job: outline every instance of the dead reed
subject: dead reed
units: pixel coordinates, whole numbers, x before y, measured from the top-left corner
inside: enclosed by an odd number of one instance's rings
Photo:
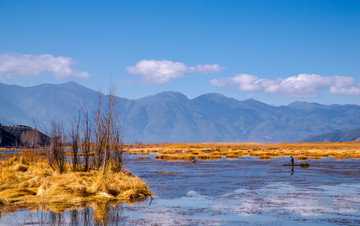
[[[55,209],[60,212],[73,206],[80,206],[87,202],[112,201],[112,202],[123,201],[131,202],[137,199],[144,198],[152,194],[149,190],[147,185],[137,176],[133,176],[130,172],[122,170],[118,172],[110,170],[105,175],[100,171],[93,169],[83,172],[76,172],[72,171],[72,164],[68,163],[65,166],[65,172],[61,173],[51,168],[46,160],[37,159],[37,160],[16,156],[10,159],[0,161],[0,211],[5,211],[24,207],[29,208]]]

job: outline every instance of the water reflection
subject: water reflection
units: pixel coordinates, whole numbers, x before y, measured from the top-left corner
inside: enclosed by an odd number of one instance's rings
[[[71,220],[70,225],[78,225],[79,221],[78,216],[78,210],[71,210],[70,212]]]
[[[98,203],[98,205],[90,206],[84,209],[80,209],[66,210],[62,212],[44,211],[38,210],[32,211],[21,209],[14,212],[6,213],[2,219],[1,216],[1,211],[0,214],[0,225],[19,225],[26,224],[49,225],[116,225],[123,225],[127,220],[123,213],[124,209],[123,204],[114,205],[109,205],[105,203]],[[126,206],[130,208],[130,205]]]
[[[58,213],[50,212],[50,221],[52,225],[63,225],[65,221],[64,219],[64,215],[63,215],[60,213]]]

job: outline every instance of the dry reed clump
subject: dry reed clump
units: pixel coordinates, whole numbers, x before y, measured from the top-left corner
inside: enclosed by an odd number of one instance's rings
[[[145,159],[151,159],[148,157],[144,157],[140,156],[136,158],[140,160]]]
[[[199,160],[217,160],[221,159],[221,155],[213,154],[199,154],[198,157]]]
[[[144,144],[140,147],[129,147],[127,151],[130,153],[144,154],[157,153],[156,159],[163,160],[187,160],[185,155],[192,155],[200,160],[220,159],[222,157],[230,158],[230,159],[249,156],[266,160],[271,158],[286,157],[293,156],[298,160],[305,160],[305,158],[319,159],[328,157],[337,159],[356,158],[360,158],[360,143],[351,142],[349,143],[282,143],[272,144],[250,143],[190,143],[168,144]]]
[[[228,153],[230,154],[227,154],[223,157],[226,157],[228,159],[234,159],[240,157],[238,155],[233,153]]]
[[[195,155],[189,154],[164,154],[162,155],[157,155],[156,154],[155,159],[166,160],[193,160],[195,159]]]
[[[307,160],[308,158],[304,156],[298,156],[297,155],[296,160],[301,161]]]
[[[99,171],[93,170],[86,172],[74,172],[70,171],[72,165],[68,165],[66,173],[60,174],[52,169],[46,162],[41,160],[33,161],[20,157],[14,157],[10,159],[1,161],[0,164],[1,168],[0,173],[0,212],[8,209],[26,207],[53,209],[58,212],[73,206],[81,206],[84,202],[101,201],[134,201],[135,199],[144,198],[152,194],[149,190],[147,185],[138,177],[131,175],[131,173],[125,171],[115,172],[108,170],[104,177],[101,168]]]

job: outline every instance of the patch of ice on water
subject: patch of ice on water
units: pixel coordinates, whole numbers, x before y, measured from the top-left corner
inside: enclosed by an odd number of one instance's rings
[[[191,190],[187,192],[186,196],[188,197],[192,197],[199,196],[199,193],[195,191]]]
[[[240,189],[230,193],[226,193],[221,197],[212,205],[212,209],[220,213],[231,213],[243,216],[258,214],[265,212],[276,212],[280,214],[286,212],[301,214],[303,216],[317,216],[322,214],[355,213],[360,209],[360,185],[350,185],[344,184],[328,186],[310,187],[296,187],[287,183],[273,183],[273,184],[257,189]]]

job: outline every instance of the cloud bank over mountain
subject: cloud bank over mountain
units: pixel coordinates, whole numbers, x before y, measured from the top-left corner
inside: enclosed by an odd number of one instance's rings
[[[214,79],[210,81],[211,85],[223,87],[234,86],[241,91],[261,92],[270,93],[277,93],[289,98],[315,98],[320,96],[322,91],[330,91],[331,94],[338,95],[360,95],[360,83],[351,77],[339,76],[323,76],[315,74],[300,74],[296,76],[292,76],[285,78],[269,79],[263,78],[259,78],[256,76],[248,74],[239,74],[232,77],[222,77]]]

